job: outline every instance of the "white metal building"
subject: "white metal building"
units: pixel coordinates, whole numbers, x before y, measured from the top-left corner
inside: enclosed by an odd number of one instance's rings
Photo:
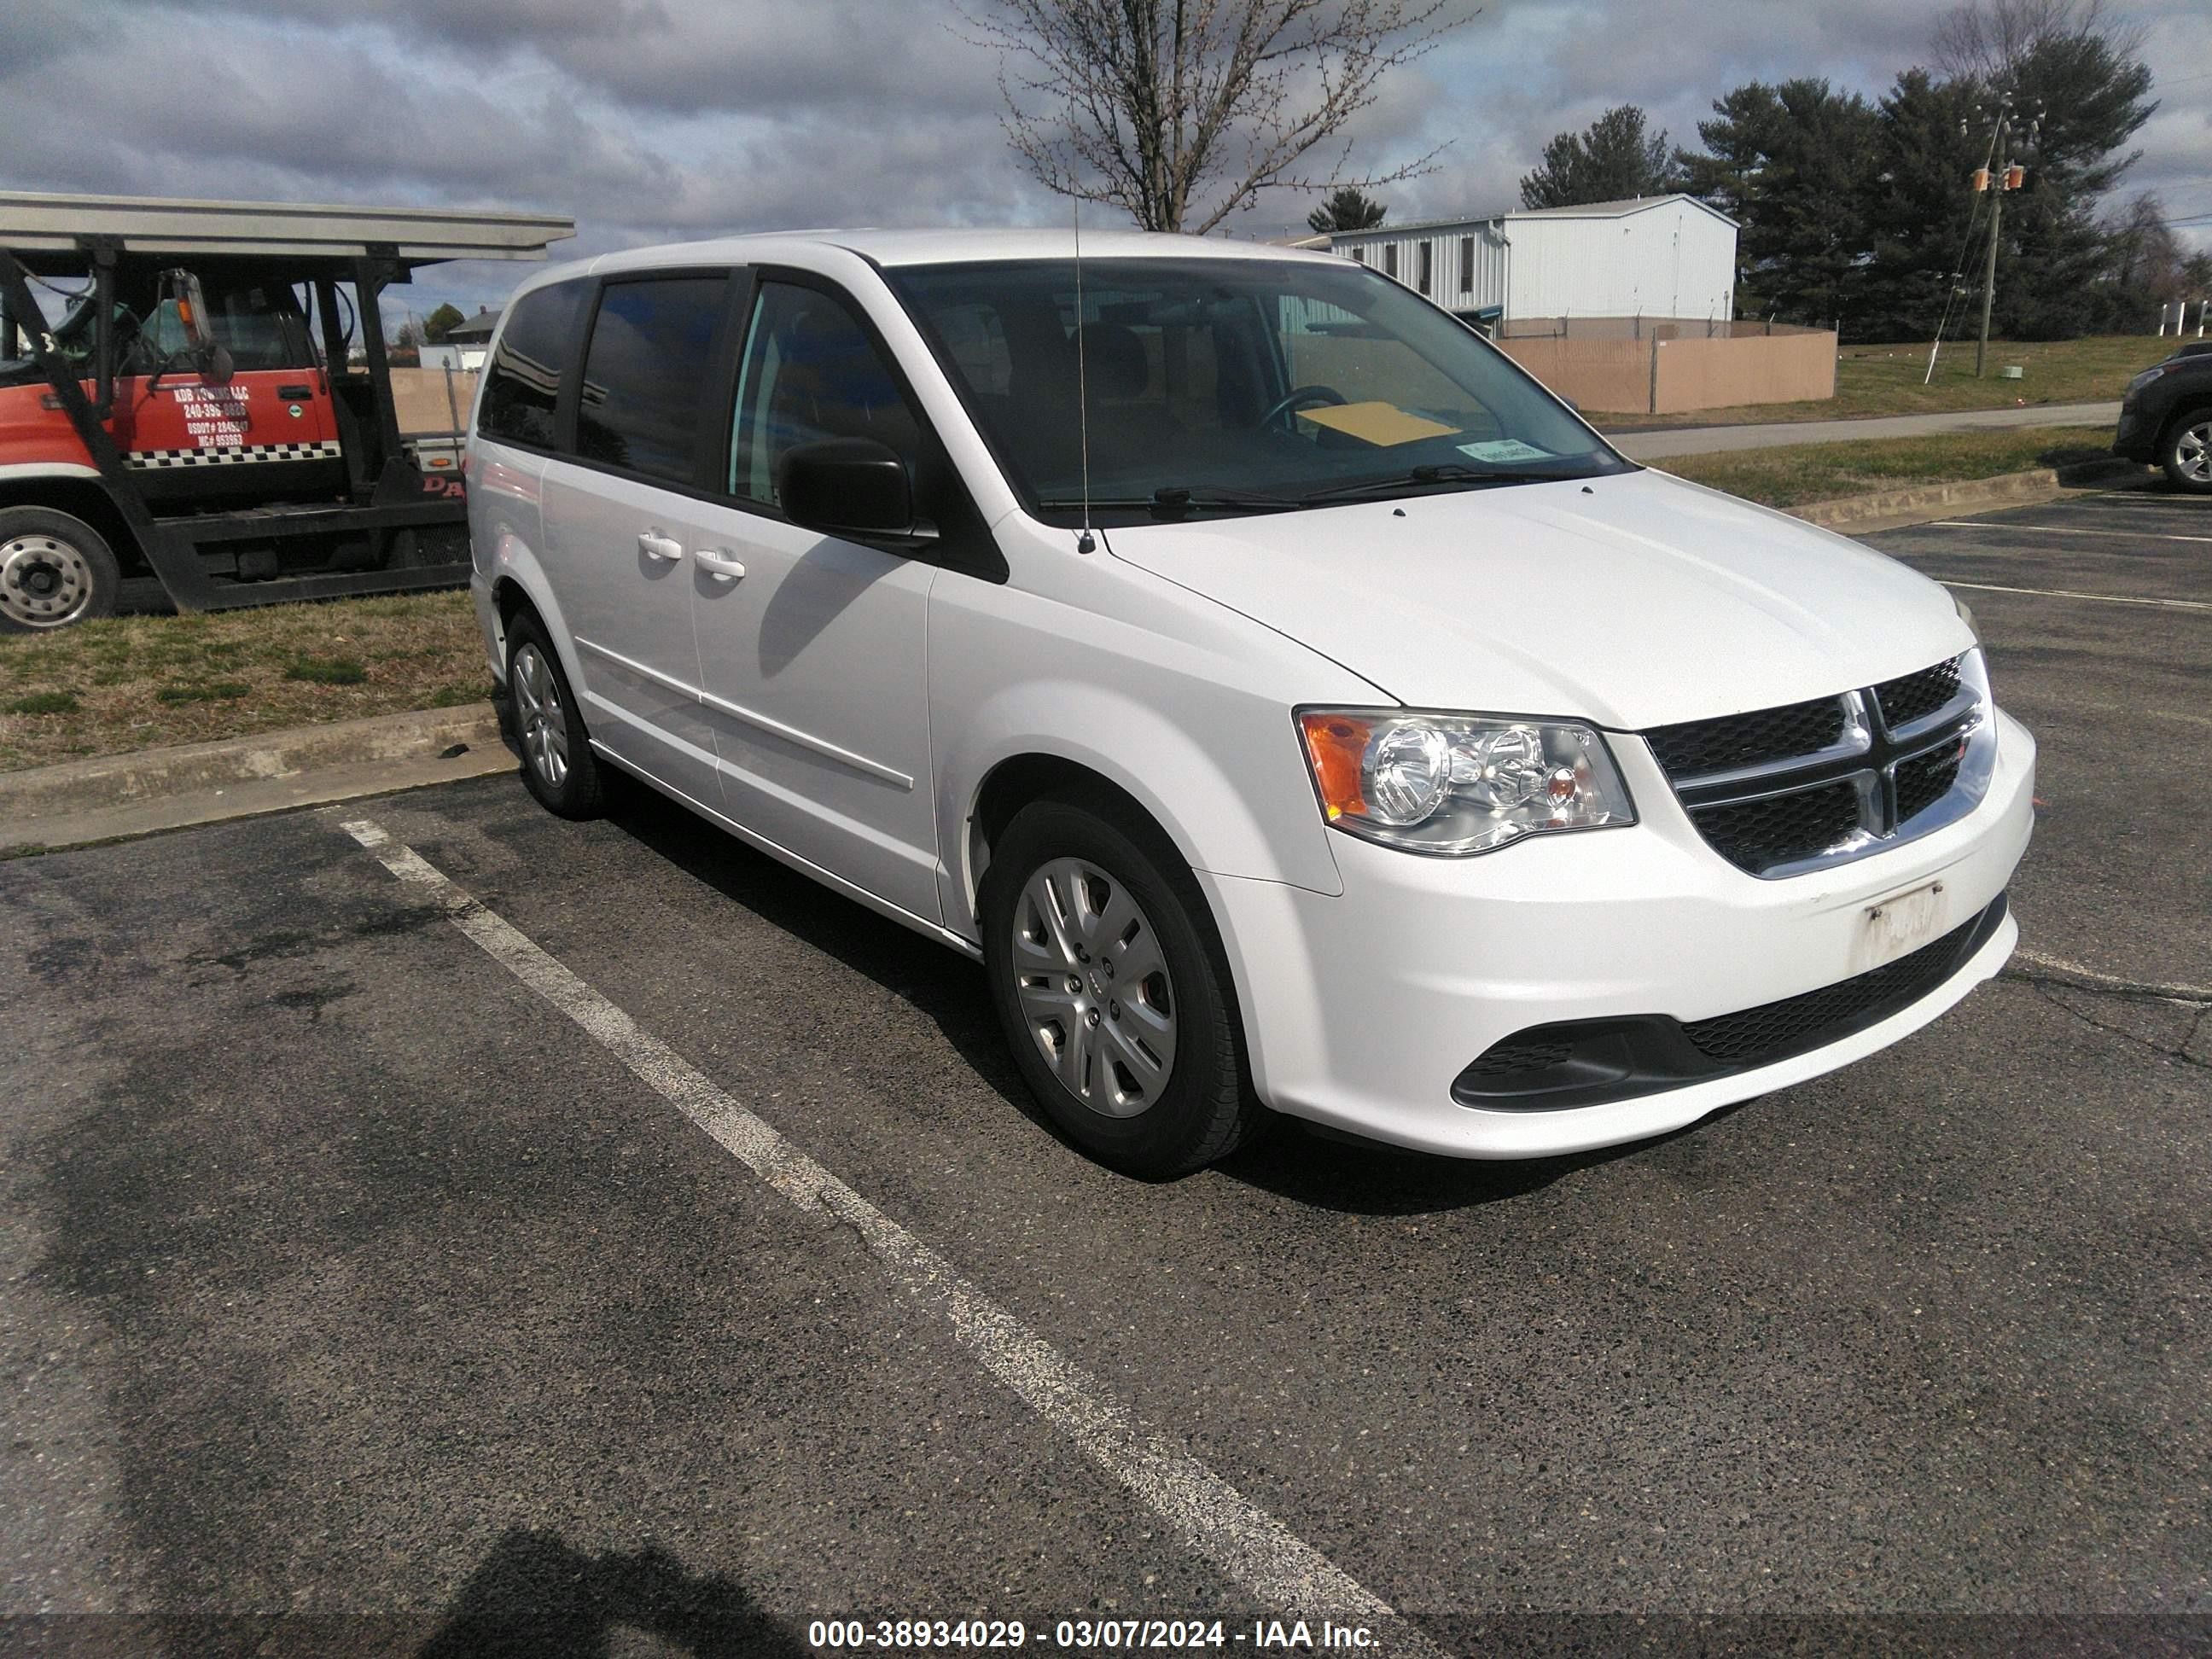
[[[1458,313],[1499,307],[1504,319],[1644,316],[1725,320],[1732,318],[1737,226],[1730,218],[1692,198],[1677,194],[1553,209],[1513,211],[1485,217],[1430,221],[1334,234],[1332,250],[1376,267]]]

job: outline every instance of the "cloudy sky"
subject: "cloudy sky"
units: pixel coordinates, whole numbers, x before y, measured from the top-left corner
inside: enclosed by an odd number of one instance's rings
[[[966,40],[951,0],[0,0],[0,186],[38,190],[541,210],[574,216],[577,253],[729,231],[810,226],[1060,222],[1066,210],[1020,173],[1001,135],[995,58]],[[1913,0],[1491,0],[1477,18],[1419,64],[1399,71],[1355,130],[1351,169],[1381,173],[1445,145],[1433,173],[1382,192],[1401,219],[1508,205],[1550,134],[1586,124],[1610,104],[1636,101],[1684,143],[1717,94],[1747,79],[1815,74],[1874,94],[1902,67],[1923,58],[1936,3]],[[2162,106],[2137,139],[2144,153],[2124,190],[2154,189],[2192,241],[2212,246],[2212,61],[2201,0],[2116,0],[2111,9],[2142,28]],[[497,302],[514,268],[454,266],[427,272],[393,298],[422,313],[442,300]],[[1281,196],[1224,228],[1235,235],[1273,235],[1302,220],[1311,199]]]

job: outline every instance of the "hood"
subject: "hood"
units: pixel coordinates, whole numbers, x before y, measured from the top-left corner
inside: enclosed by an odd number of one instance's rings
[[[1866,685],[1928,666],[1972,645],[1972,635],[1943,589],[1890,558],[1789,517],[1656,472],[1640,472],[1213,521],[1116,528],[1105,533],[1114,556],[1230,607],[1333,659],[1408,706],[1583,719],[1623,731],[1771,707]]]

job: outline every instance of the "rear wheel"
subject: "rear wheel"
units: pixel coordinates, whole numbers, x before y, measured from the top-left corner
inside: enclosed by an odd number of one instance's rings
[[[513,730],[523,756],[522,774],[526,787],[549,811],[568,819],[597,817],[604,808],[604,772],[592,750],[578,707],[553,647],[535,616],[518,614],[509,627],[507,690],[513,704]]]
[[[2160,443],[2160,462],[2170,481],[2179,489],[2197,493],[2212,493],[2212,406],[2187,411],[2173,423]]]
[[[0,510],[0,632],[45,632],[112,613],[119,587],[119,568],[110,545],[89,525],[69,514],[42,507],[21,507]]]
[[[1227,972],[1201,894],[1166,839],[1104,803],[1046,800],[1023,808],[997,840],[981,892],[987,970],[994,1001],[1022,1077],[1048,1117],[1071,1139],[1102,1163],[1138,1176],[1164,1180],[1188,1174],[1229,1153],[1250,1131],[1261,1111],[1249,1084],[1242,1036]]]

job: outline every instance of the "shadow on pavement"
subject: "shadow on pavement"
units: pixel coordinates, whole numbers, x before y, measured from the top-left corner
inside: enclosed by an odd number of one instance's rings
[[[597,1659],[614,1653],[617,1631],[644,1632],[684,1654],[719,1659],[722,1656],[801,1656],[807,1650],[792,1633],[760,1610],[743,1587],[726,1577],[692,1575],[668,1553],[653,1546],[634,1553],[581,1554],[548,1533],[518,1527],[509,1530],[465,1585],[441,1626],[417,1652],[417,1659]]]
[[[641,784],[625,779],[610,814],[614,823],[659,857],[773,925],[889,989],[931,1018],[980,1080],[1064,1146],[1068,1146],[1031,1099],[1010,1060],[978,966],[743,844]],[[1360,1140],[1325,1136],[1291,1119],[1267,1123],[1257,1142],[1218,1166],[1219,1174],[1298,1203],[1352,1214],[1407,1215],[1465,1208],[1526,1195],[1570,1175],[1663,1143],[1647,1141],[1568,1158],[1505,1163],[1446,1158]]]

